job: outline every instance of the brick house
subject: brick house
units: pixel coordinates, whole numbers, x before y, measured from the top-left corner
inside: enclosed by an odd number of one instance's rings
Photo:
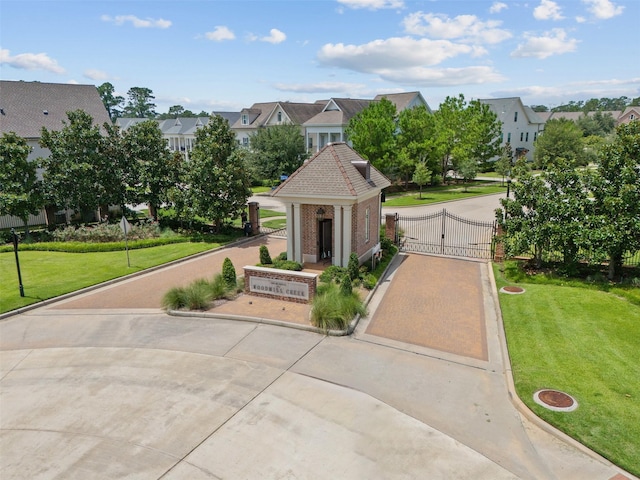
[[[330,143],[306,162],[271,194],[281,199],[286,206],[287,218],[287,255],[289,259],[303,263],[330,262],[334,265],[347,267],[351,252],[357,253],[361,263],[370,258],[379,248],[379,231],[381,215],[381,190],[390,185],[390,181],[345,143]]]

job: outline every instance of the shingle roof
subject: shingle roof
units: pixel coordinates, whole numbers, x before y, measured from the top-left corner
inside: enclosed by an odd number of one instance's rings
[[[42,126],[51,131],[57,131],[63,128],[63,121],[68,122],[67,112],[81,109],[90,115],[93,119],[95,124],[102,126],[105,122],[112,123],[95,85],[82,85],[16,81],[2,81],[0,83],[0,107],[2,111],[0,115],[0,133],[12,131],[24,138],[40,138]]]
[[[327,102],[322,112],[314,116],[304,123],[305,126],[318,125],[347,125],[352,117],[359,113],[370,104],[373,100],[363,99],[337,98],[333,98]]]
[[[352,162],[367,162],[350,147],[345,143],[330,143],[304,164],[273,192],[273,196],[288,197],[299,197],[303,196],[335,198],[340,197],[359,197],[374,190],[378,191],[390,185],[390,181],[375,168],[370,165],[370,181],[365,179]]]
[[[396,111],[400,112],[408,108],[417,97],[420,99],[420,103],[424,103],[428,111],[431,112],[431,110],[429,106],[422,96],[417,90],[413,92],[407,92],[391,94],[380,94],[375,97],[373,101],[379,101],[383,98],[385,98],[393,103],[396,107]]]

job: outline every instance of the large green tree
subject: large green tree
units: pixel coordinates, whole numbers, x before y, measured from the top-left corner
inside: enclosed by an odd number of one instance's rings
[[[128,90],[127,94],[128,96],[127,103],[124,109],[124,116],[138,118],[153,118],[157,115],[155,111],[156,105],[151,101],[155,98],[151,89],[144,87],[133,87]]]
[[[279,179],[280,175],[289,175],[302,165],[307,156],[305,143],[299,127],[292,124],[282,124],[260,129],[250,137],[250,147],[249,162],[259,178],[272,180]]]
[[[20,218],[23,222],[26,230],[29,215],[38,213],[43,206],[43,199],[41,193],[41,184],[36,175],[37,163],[28,161],[31,148],[24,138],[18,136],[13,132],[3,134],[0,138],[0,215],[10,215]]]
[[[613,279],[619,274],[624,254],[640,250],[640,121],[619,125],[616,130],[615,142],[605,147],[601,155],[597,170],[592,178],[591,190],[593,198],[591,214],[588,224],[588,230],[592,243],[592,247],[605,253],[609,259],[609,278]]]
[[[546,123],[544,132],[538,137],[534,143],[534,162],[538,168],[546,169],[556,164],[560,159],[564,159],[574,166],[582,164],[584,159],[583,154],[582,131],[572,120],[562,119],[552,119]]]
[[[397,128],[396,119],[397,114],[395,104],[383,97],[380,101],[372,102],[365,108],[350,119],[345,131],[355,150],[364,158],[368,160],[378,169],[386,173],[392,171],[396,152],[396,141],[395,137]]]
[[[457,97],[447,97],[434,114],[435,128],[435,145],[440,164],[438,169],[444,180],[449,169],[457,171],[463,166],[468,172],[469,161],[479,164],[498,154],[499,150],[499,137],[501,125],[496,116],[487,105],[475,100],[467,104],[462,93]]]
[[[397,151],[396,170],[405,180],[406,184],[419,164],[424,164],[425,168],[431,172],[429,176],[434,172],[439,172],[439,164],[435,149],[435,145],[433,141],[435,125],[434,118],[424,105],[400,111],[398,118],[398,131],[396,139]]]
[[[100,158],[102,154],[102,135],[98,126],[93,124],[92,116],[81,110],[67,112],[68,122],[64,122],[64,127],[58,131],[50,131],[43,127],[40,143],[42,147],[50,150],[50,156],[41,160],[41,164],[44,169],[44,186],[48,201],[54,204],[59,208],[69,208],[84,211],[97,208],[101,203],[99,196],[100,175],[105,174],[96,168],[103,163]]]
[[[157,208],[164,203],[168,202],[170,189],[176,184],[177,166],[170,152],[157,122],[153,120],[147,120],[133,126],[126,131],[123,138],[123,142],[127,157],[135,174],[136,180],[132,185],[135,191],[135,197],[137,202],[148,204],[150,215],[157,221]]]
[[[122,115],[122,106],[124,103],[124,98],[121,96],[115,95],[115,88],[110,82],[106,82],[96,88],[100,95],[104,105],[107,110],[112,121],[115,121],[118,117]]]
[[[239,158],[235,135],[231,130],[227,121],[219,116],[211,116],[208,124],[196,131],[196,142],[190,157],[188,172],[185,179],[188,187],[186,191],[187,197],[187,204],[194,214],[214,220],[218,232],[224,220],[238,217],[245,210],[247,200],[250,195],[249,181],[245,163]]]

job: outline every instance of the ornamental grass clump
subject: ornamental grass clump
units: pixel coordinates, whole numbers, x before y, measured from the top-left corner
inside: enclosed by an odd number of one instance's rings
[[[362,316],[367,314],[366,308],[356,292],[352,292],[348,296],[343,292],[341,287],[335,283],[329,283],[320,285],[312,303],[311,316],[312,323],[317,327],[325,331],[332,330],[346,330],[354,317],[358,314]]]

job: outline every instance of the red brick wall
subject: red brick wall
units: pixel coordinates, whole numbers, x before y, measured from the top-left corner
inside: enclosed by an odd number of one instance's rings
[[[318,256],[318,233],[319,223],[317,217],[317,211],[320,207],[324,209],[324,219],[330,219],[334,220],[334,213],[332,205],[302,204],[301,209],[302,239],[302,250],[303,254]],[[335,234],[335,220],[332,223],[332,239]]]
[[[287,301],[295,303],[310,303],[315,296],[317,285],[317,275],[313,274],[284,270],[259,267],[244,267],[244,293],[250,295]],[[308,286],[309,300],[274,294],[250,291],[250,279],[252,276],[277,280],[289,281],[293,281],[301,283],[306,283]]]

